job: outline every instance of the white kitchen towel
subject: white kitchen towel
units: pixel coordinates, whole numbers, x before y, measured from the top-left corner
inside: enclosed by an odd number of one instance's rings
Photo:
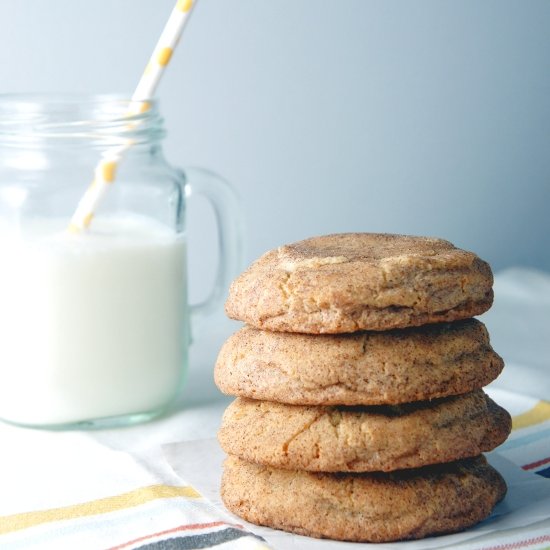
[[[23,549],[132,549],[217,548],[241,550],[268,548],[265,543],[220,509],[216,509],[191,486],[173,473],[158,450],[136,456],[122,451],[113,450],[99,443],[92,432],[50,432],[0,425],[1,450],[0,455],[0,549]]]

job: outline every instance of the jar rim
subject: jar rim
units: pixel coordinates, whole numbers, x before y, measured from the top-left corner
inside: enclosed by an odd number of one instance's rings
[[[158,108],[158,99],[135,100],[119,94],[61,93],[9,93],[0,95],[0,142],[35,142],[47,140],[69,140],[73,143],[88,141],[96,142],[102,146],[119,144],[131,139],[134,144],[156,141],[164,137],[163,121]]]

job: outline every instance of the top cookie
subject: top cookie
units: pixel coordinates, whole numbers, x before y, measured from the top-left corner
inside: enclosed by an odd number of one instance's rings
[[[490,308],[493,298],[492,286],[493,278],[489,265],[474,254],[457,248],[449,242],[441,239],[387,234],[346,233],[316,237],[278,248],[263,255],[232,283],[226,305],[227,315],[261,329],[317,334],[354,332],[360,330],[385,330],[468,318],[482,313]]]

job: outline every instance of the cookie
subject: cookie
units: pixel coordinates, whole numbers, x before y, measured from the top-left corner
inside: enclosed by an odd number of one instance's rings
[[[500,474],[481,457],[446,464],[390,473],[350,474],[316,473],[286,470],[249,463],[235,457],[230,457],[225,461],[221,493],[226,507],[232,512],[250,522],[313,537],[355,541],[382,542],[409,539],[417,539],[432,535],[459,531],[474,525],[488,516],[495,505],[506,493],[506,485]]]
[[[226,305],[227,316],[258,328],[278,331],[312,333],[344,333],[362,330],[385,330],[468,318],[485,312],[493,304],[492,273],[489,265],[474,254],[457,248],[447,241],[433,238],[383,234],[348,233],[316,237],[278,248],[263,255],[232,283]]]
[[[330,472],[390,471],[418,467],[476,456],[492,449],[504,442],[511,430],[511,416],[493,401],[481,389],[468,394],[431,401],[394,406],[349,407],[288,405],[238,398],[225,411],[218,437],[222,449],[247,461],[285,469]]]
[[[215,380],[221,391],[227,394],[261,400],[308,405],[371,405],[404,403],[465,393],[483,387],[496,378],[503,368],[503,361],[491,348],[487,331],[482,323],[473,319],[384,332],[363,332],[346,335],[309,335],[263,331],[249,327],[244,327],[228,339],[220,351],[215,368]]]

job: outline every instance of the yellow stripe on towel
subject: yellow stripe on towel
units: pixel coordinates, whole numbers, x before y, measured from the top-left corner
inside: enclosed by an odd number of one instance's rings
[[[187,486],[180,487],[163,485],[155,485],[144,487],[122,494],[64,507],[28,512],[5,516],[0,516],[0,535],[50,522],[74,519],[113,512],[141,505],[154,500],[177,497],[200,498],[201,496],[194,488]]]
[[[545,401],[539,401],[533,408],[526,412],[512,418],[512,429],[515,430],[520,429],[543,422],[550,419],[550,403]]]

